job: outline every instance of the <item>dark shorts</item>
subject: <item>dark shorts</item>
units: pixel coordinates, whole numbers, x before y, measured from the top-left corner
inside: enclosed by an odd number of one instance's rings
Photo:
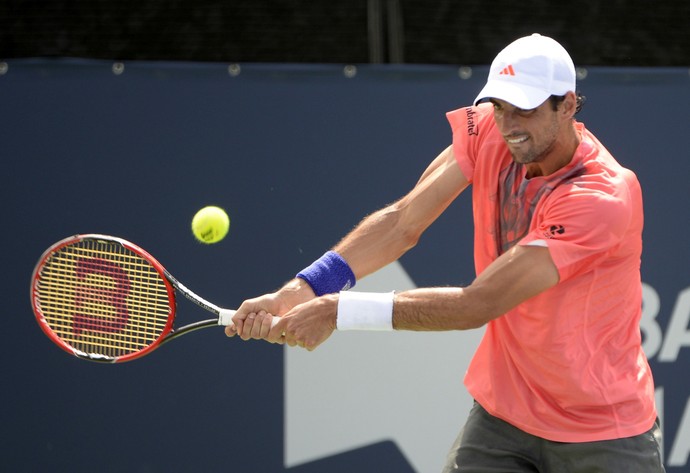
[[[665,472],[661,459],[660,448],[660,429],[657,422],[649,431],[634,437],[603,441],[576,443],[564,443],[549,441],[529,434],[491,415],[476,402],[463,429],[450,452],[443,473],[505,473],[522,472],[545,473],[656,473]]]

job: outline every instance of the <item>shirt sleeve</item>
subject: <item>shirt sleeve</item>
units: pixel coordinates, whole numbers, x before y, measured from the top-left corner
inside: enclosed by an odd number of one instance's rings
[[[446,115],[451,127],[453,139],[453,151],[457,162],[466,178],[472,183],[480,143],[488,130],[493,124],[492,106],[489,104],[484,104],[476,107],[465,107],[447,113]]]
[[[560,280],[563,281],[591,269],[614,252],[618,251],[630,227],[631,209],[627,201],[609,193],[571,185],[553,194],[538,215],[531,231],[518,244],[529,246],[547,246],[559,273]]]

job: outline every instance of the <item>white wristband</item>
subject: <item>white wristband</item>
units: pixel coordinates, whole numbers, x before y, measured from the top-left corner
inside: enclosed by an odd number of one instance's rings
[[[394,292],[384,293],[370,293],[346,291],[340,291],[339,296],[336,325],[338,330],[393,330],[392,320]]]

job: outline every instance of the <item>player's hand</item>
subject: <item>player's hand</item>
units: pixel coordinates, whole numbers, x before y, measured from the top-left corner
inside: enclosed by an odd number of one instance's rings
[[[336,328],[336,323],[338,299],[338,294],[332,294],[310,300],[295,307],[273,323],[265,340],[275,343],[286,343],[290,346],[298,346],[311,351],[315,349],[322,343],[329,338]]]
[[[268,333],[271,323],[271,318],[268,314],[280,313],[282,304],[277,293],[272,293],[244,301],[232,318],[232,323],[225,328],[226,335],[230,337],[237,335],[244,340],[264,338]]]
[[[295,278],[282,287],[279,291],[244,301],[232,318],[232,324],[226,327],[225,332],[227,336],[232,337],[238,335],[244,340],[265,338],[267,334],[266,329],[270,329],[273,323],[271,315],[281,316],[297,305],[314,298],[315,294],[307,283],[301,279]]]

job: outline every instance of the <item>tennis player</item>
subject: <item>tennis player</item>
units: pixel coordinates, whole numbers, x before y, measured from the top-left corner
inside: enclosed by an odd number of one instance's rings
[[[368,216],[338,244],[276,292],[243,302],[226,334],[315,349],[336,330],[460,330],[486,326],[485,334],[468,368],[464,383],[476,402],[448,458],[444,472],[610,472],[643,473],[663,472],[652,374],[640,344],[641,290],[640,265],[643,218],[641,189],[634,173],[622,167],[588,129],[573,118],[584,100],[576,92],[576,72],[568,52],[554,40],[537,34],[511,42],[493,61],[486,84],[472,105],[447,113],[452,130],[452,144],[433,160],[410,193],[391,205]],[[476,279],[467,287],[421,288],[398,293],[359,293],[347,290],[363,277],[393,261],[413,247],[426,228],[470,185],[473,199]]]

